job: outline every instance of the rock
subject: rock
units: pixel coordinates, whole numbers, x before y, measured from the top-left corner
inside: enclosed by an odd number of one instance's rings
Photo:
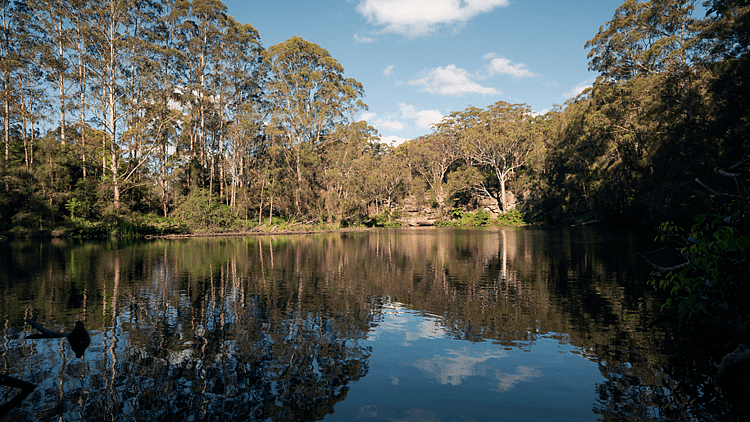
[[[750,348],[744,344],[740,344],[734,351],[724,356],[720,365],[718,365],[718,371],[716,375],[716,379],[730,398],[747,402],[750,397]]]

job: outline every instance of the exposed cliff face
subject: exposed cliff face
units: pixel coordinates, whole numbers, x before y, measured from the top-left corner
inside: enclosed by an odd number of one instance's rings
[[[433,226],[436,220],[428,217],[422,216],[416,216],[414,217],[402,217],[398,219],[402,226],[416,227],[419,226]]]
[[[432,226],[436,221],[444,219],[451,219],[449,207],[432,206],[428,205],[430,201],[426,199],[420,201],[418,197],[412,195],[406,197],[398,203],[393,204],[394,208],[398,210],[400,216],[397,220],[404,226]],[[490,212],[491,218],[497,218],[502,212],[500,205],[496,199],[480,192],[478,192],[468,197],[464,204],[457,204],[458,207],[467,212],[475,212],[479,210],[485,210]],[[511,191],[506,191],[506,203],[509,204],[509,210],[515,209],[518,202],[516,197]]]

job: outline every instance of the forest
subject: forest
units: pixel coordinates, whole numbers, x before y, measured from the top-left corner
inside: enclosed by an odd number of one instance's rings
[[[407,207],[431,213],[446,222],[487,208],[526,223],[573,224],[597,220],[600,224],[655,227],[664,220],[686,225],[697,214],[713,211],[747,213],[748,129],[750,114],[750,2],[746,0],[626,0],[584,47],[589,51],[590,69],[601,74],[590,89],[541,116],[524,104],[495,103],[451,113],[428,134],[393,147],[383,144],[374,128],[354,117],[366,108],[363,84],[344,76],[344,68],[322,47],[298,37],[264,48],[258,30],[231,17],[220,0],[2,0],[0,85],[2,138],[0,174],[0,232],[9,235],[50,234],[145,233],[246,231],[259,226],[338,228],[394,224]]]

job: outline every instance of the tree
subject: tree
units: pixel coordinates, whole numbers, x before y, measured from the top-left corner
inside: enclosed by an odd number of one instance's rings
[[[182,87],[183,101],[189,105],[190,109],[189,135],[190,167],[188,177],[192,179],[195,167],[200,166],[201,171],[206,169],[209,128],[209,119],[216,110],[215,93],[210,84],[210,80],[216,69],[222,34],[220,27],[222,21],[226,20],[226,6],[218,0],[178,0],[176,4],[177,13],[184,17],[181,30],[181,48],[187,56],[192,58],[186,68],[187,74],[187,86]],[[192,185],[194,181],[189,179],[188,184]]]
[[[64,0],[29,0],[29,5],[33,12],[35,20],[44,34],[46,39],[38,44],[43,50],[43,66],[39,67],[46,70],[48,76],[56,86],[58,97],[58,110],[60,134],[60,140],[66,143],[67,112],[69,108],[67,104],[68,92],[72,86],[68,80],[69,72],[69,67],[71,31],[70,10],[75,6]]]
[[[750,0],[710,0],[706,2],[708,7],[707,16],[700,25],[701,37],[708,45],[707,53],[712,60],[719,61],[728,57],[738,58],[750,51]]]
[[[90,19],[90,38],[88,49],[90,53],[86,57],[87,73],[91,75],[93,96],[96,106],[90,109],[102,125],[108,136],[102,149],[109,152],[109,169],[105,157],[101,168],[110,173],[113,190],[113,209],[115,213],[119,212],[121,202],[119,172],[122,153],[120,142],[122,129],[118,126],[120,122],[130,111],[122,108],[125,97],[124,83],[127,78],[127,64],[128,42],[132,42],[127,34],[132,4],[123,0],[101,0],[89,6],[88,15]]]
[[[438,125],[438,129],[447,135],[457,137],[463,157],[467,164],[486,170],[493,175],[498,184],[497,190],[485,181],[480,184],[479,188],[490,197],[495,199],[504,213],[510,209],[506,193],[506,186],[517,170],[526,164],[528,156],[536,146],[540,136],[534,125],[534,120],[529,107],[523,104],[511,104],[500,101],[483,110],[473,107],[460,112],[455,112]]]
[[[264,79],[263,69],[260,62],[262,48],[257,30],[248,24],[240,24],[231,17],[227,17],[223,24],[223,33],[218,49],[216,69],[212,82],[217,95],[218,117],[218,126],[215,132],[216,143],[219,150],[214,152],[219,162],[219,184],[220,192],[226,192],[226,180],[227,166],[221,163],[230,164],[232,172],[232,184],[231,203],[235,202],[236,190],[240,181],[239,177],[243,169],[240,166],[244,158],[258,150],[248,151],[244,149],[246,143],[259,140],[263,117],[262,107],[260,98]],[[226,136],[236,124],[242,128],[233,132],[236,137]],[[214,169],[212,165],[211,174],[212,182]],[[212,158],[212,163],[218,161]]]
[[[322,172],[320,179],[322,186],[322,212],[329,223],[335,223],[339,225],[346,219],[353,217],[354,213],[361,208],[364,197],[360,193],[369,154],[369,147],[377,138],[377,132],[363,120],[346,126],[341,126],[330,135],[328,143],[322,153]]]
[[[452,192],[447,191],[445,183],[447,174],[461,156],[461,151],[456,138],[449,133],[437,131],[431,134],[409,141],[408,146],[408,155],[411,162],[411,168],[425,181],[432,191],[436,202],[442,207],[449,198]]]
[[[25,22],[28,22],[28,9],[25,4],[9,0],[0,0],[1,11],[0,32],[0,72],[2,72],[2,90],[0,94],[2,101],[3,135],[5,147],[4,156],[4,169],[7,170],[8,162],[10,155],[10,144],[12,125],[17,119],[12,109],[15,105],[17,96],[17,86],[15,79],[19,70],[23,65],[22,40],[26,37]]]
[[[614,18],[601,28],[596,36],[584,46],[591,49],[588,55],[590,62],[589,69],[599,71],[604,78],[618,81],[631,79],[639,75],[652,75],[665,72],[672,74],[680,74],[688,70],[690,64],[694,61],[696,50],[696,26],[692,15],[694,11],[696,0],[627,0],[616,10]]]
[[[282,145],[287,155],[296,179],[295,204],[298,213],[302,212],[301,194],[303,183],[302,155],[305,150],[316,152],[326,141],[329,135],[337,126],[345,124],[355,112],[367,108],[360,99],[364,95],[362,85],[354,79],[343,77],[344,68],[324,49],[299,37],[293,37],[266,50],[263,55],[264,62],[269,66],[270,79],[266,87],[266,99],[268,103],[270,119],[267,131],[274,141]]]

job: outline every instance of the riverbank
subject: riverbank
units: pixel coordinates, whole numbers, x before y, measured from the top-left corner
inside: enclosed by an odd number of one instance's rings
[[[386,227],[413,227],[436,226],[474,227],[489,226],[521,226],[530,225],[524,219],[522,214],[516,210],[503,214],[494,215],[484,210],[473,212],[455,212],[447,217],[436,217],[434,213],[422,215],[411,214],[404,216],[379,214],[360,224],[349,226],[338,224],[294,221],[273,217],[264,221],[236,219],[230,223],[209,224],[182,218],[135,214],[128,216],[106,216],[96,221],[79,218],[67,218],[61,223],[51,228],[18,226],[8,231],[0,232],[0,239],[57,238],[88,239],[129,238],[179,238],[224,236],[230,237],[271,234],[303,234],[356,231]]]

